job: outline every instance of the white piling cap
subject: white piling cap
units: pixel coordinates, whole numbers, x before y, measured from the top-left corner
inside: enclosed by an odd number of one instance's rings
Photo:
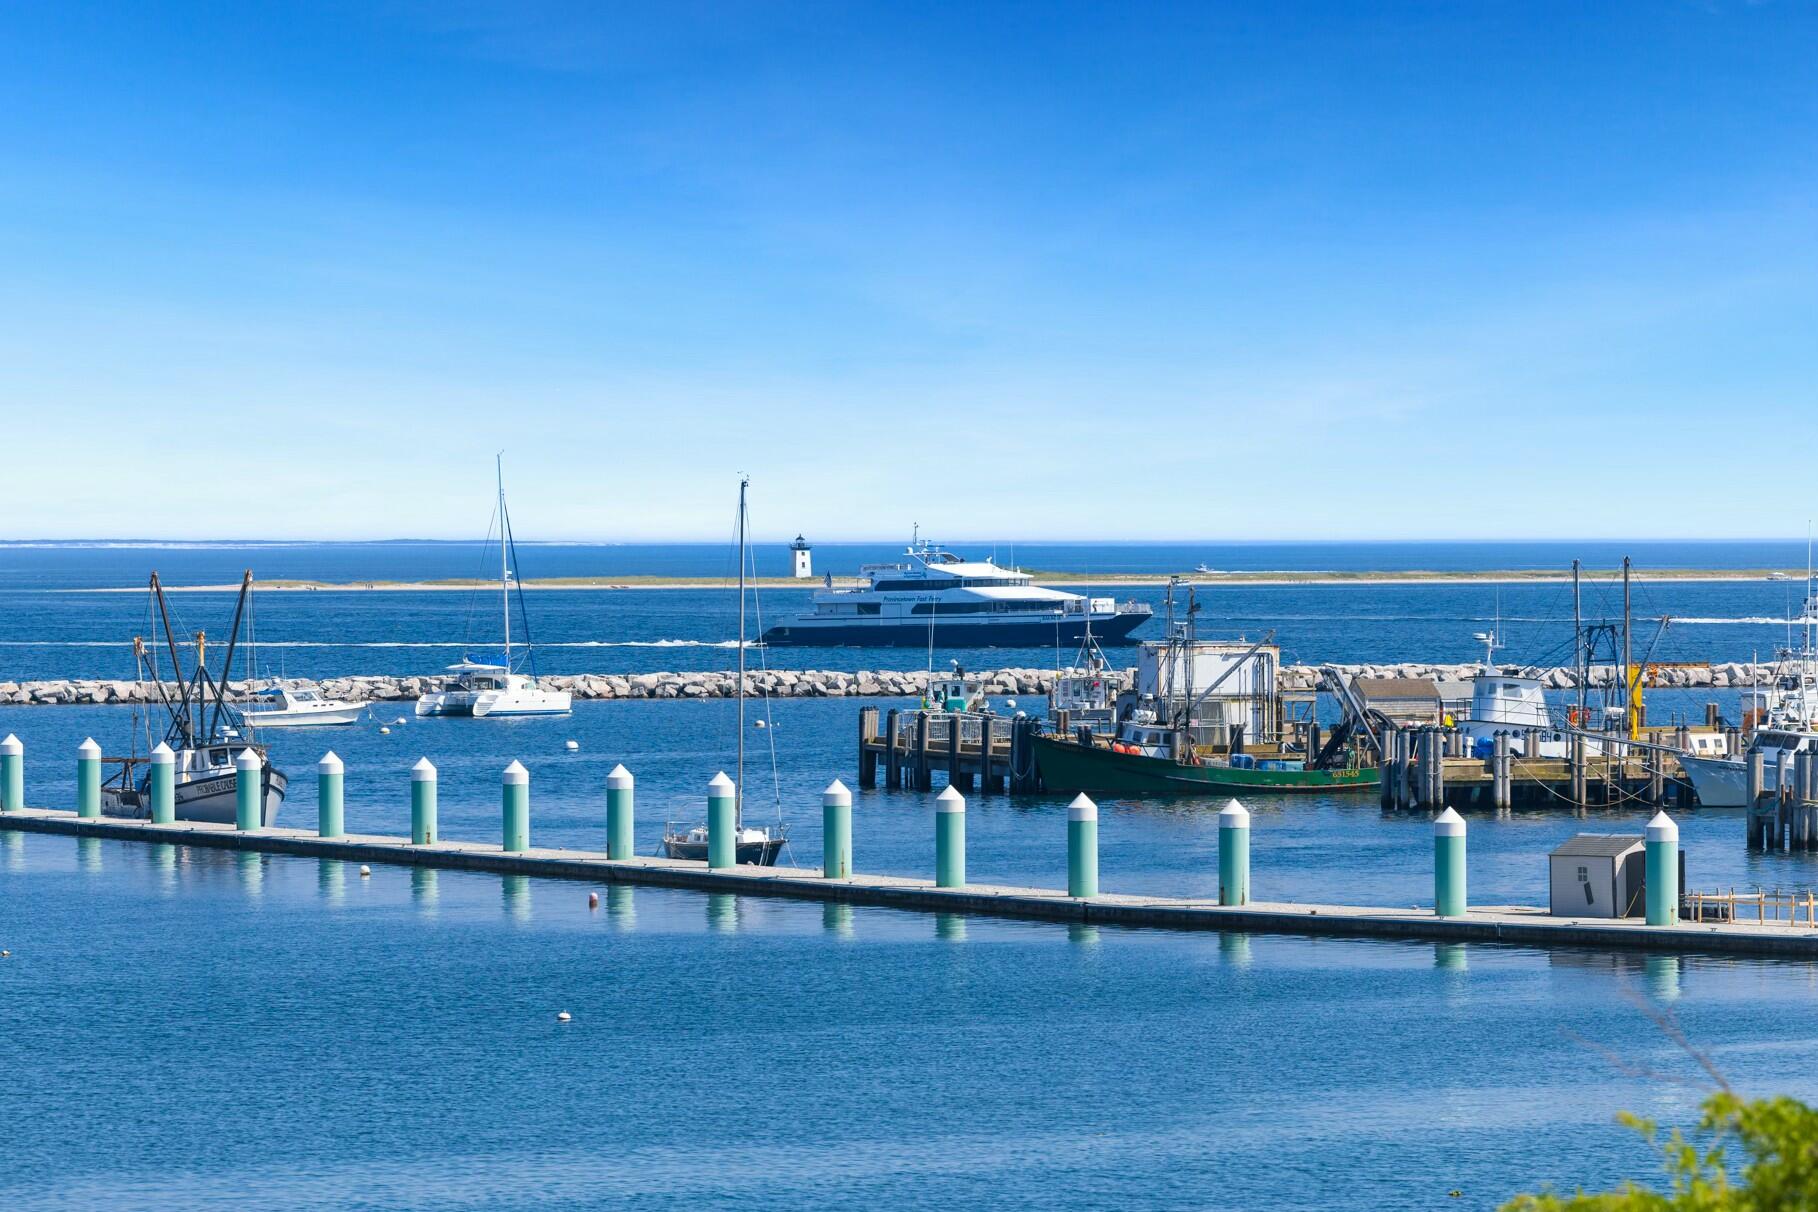
[[[965,797],[949,784],[937,798],[936,810],[940,813],[962,813],[966,811]]]
[[[1238,800],[1232,798],[1218,816],[1220,828],[1237,828],[1248,829],[1250,825],[1250,814]]]
[[[79,758],[83,760],[95,760],[100,758],[102,753],[101,748],[91,737],[84,740],[78,748]]]
[[[1453,809],[1448,807],[1434,819],[1434,836],[1439,837],[1463,837],[1466,833],[1466,821]]]
[[[823,791],[823,806],[851,806],[851,793],[840,780],[836,779]]]
[[[161,741],[151,752],[151,762],[156,765],[174,765],[174,754],[167,743]]]
[[[508,785],[527,785],[530,778],[529,772],[520,761],[515,760],[505,768],[502,778],[504,783]]]
[[[0,755],[13,756],[19,756],[23,754],[23,745],[15,735],[9,733],[0,743]]]
[[[411,769],[412,781],[437,781],[437,769],[424,755]]]
[[[330,749],[318,762],[318,772],[322,774],[335,774],[344,773],[344,765],[341,759]]]
[[[1068,805],[1068,821],[1097,821],[1097,805],[1086,795],[1081,793]]]
[[[262,761],[259,755],[249,747],[244,749],[236,756],[235,765],[237,770],[259,770],[262,766]]]
[[[610,789],[631,789],[634,785],[634,778],[631,772],[621,763],[616,765],[607,777],[607,784]]]
[[[733,796],[736,790],[734,782],[722,771],[717,773],[708,786],[708,793],[711,798],[724,798]]]
[[[1663,810],[1648,822],[1644,836],[1648,842],[1678,842],[1679,833],[1677,824]]]

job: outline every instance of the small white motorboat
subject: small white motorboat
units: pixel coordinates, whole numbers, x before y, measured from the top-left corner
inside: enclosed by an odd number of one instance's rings
[[[251,702],[241,705],[240,712],[246,724],[253,728],[325,726],[342,726],[355,724],[367,710],[367,703],[325,697],[316,689],[289,686],[279,683],[266,690],[255,692]]]

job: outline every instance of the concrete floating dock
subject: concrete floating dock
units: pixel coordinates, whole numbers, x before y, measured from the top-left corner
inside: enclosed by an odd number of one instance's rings
[[[370,864],[439,868],[593,882],[633,884],[959,914],[1155,928],[1693,953],[1711,953],[1818,959],[1818,928],[1783,924],[1681,922],[1651,927],[1640,919],[1555,918],[1539,907],[1472,907],[1460,916],[1439,917],[1429,910],[1256,902],[1222,907],[1215,898],[1191,899],[1107,894],[1079,899],[1059,890],[974,884],[945,889],[928,880],[869,875],[830,880],[819,870],[741,866],[710,870],[704,862],[642,857],[613,860],[598,852],[544,848],[507,851],[498,845],[444,840],[421,846],[399,837],[360,835],[326,838],[308,831],[282,828],[239,830],[232,825],[84,818],[70,812],[29,809],[0,813],[0,830],[269,853]]]

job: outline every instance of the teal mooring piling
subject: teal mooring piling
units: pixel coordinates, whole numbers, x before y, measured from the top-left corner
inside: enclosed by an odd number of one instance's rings
[[[425,755],[411,769],[411,839],[413,845],[434,845],[437,839],[438,793],[438,774],[436,768]]]
[[[246,831],[256,829],[262,824],[262,759],[251,748],[245,748],[235,758],[236,810],[235,822],[237,830]]]
[[[344,837],[344,763],[331,749],[318,761],[318,836],[330,839]]]
[[[829,879],[849,879],[852,874],[851,819],[852,809],[851,793],[837,778],[823,792],[823,837],[824,841],[823,876]]]
[[[1645,831],[1646,921],[1649,926],[1671,926],[1678,921],[1678,829],[1676,823],[1662,810],[1648,822]]]
[[[710,869],[724,869],[736,866],[737,786],[724,772],[718,772],[708,787],[708,864]]]
[[[1448,807],[1434,820],[1435,913],[1443,917],[1462,917],[1467,911],[1466,821],[1453,809]]]
[[[1068,895],[1077,898],[1089,898],[1098,896],[1098,809],[1094,802],[1082,792],[1068,806]]]
[[[15,811],[24,809],[24,746],[15,735],[9,733],[0,743],[0,811]]]
[[[530,806],[529,771],[515,759],[504,771],[502,777],[502,849],[506,852],[519,852],[529,849],[530,828],[529,817]]]
[[[161,741],[151,752],[151,819],[155,824],[168,825],[175,821],[175,799],[174,754],[166,742]]]
[[[1219,814],[1219,903],[1223,906],[1243,906],[1249,904],[1250,866],[1250,813],[1234,798]]]
[[[950,784],[936,799],[936,886],[942,888],[963,888],[966,884],[966,806],[964,797]]]
[[[99,818],[101,814],[102,753],[100,747],[92,738],[88,738],[78,747],[77,772],[77,810],[80,817],[87,819]]]
[[[621,764],[617,764],[607,777],[607,814],[608,856],[617,861],[635,856],[634,805],[635,781],[633,775]]]

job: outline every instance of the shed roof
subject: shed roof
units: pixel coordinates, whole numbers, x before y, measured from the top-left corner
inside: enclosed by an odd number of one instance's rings
[[[1645,845],[1641,835],[1598,834],[1576,834],[1551,852],[1551,857],[1620,857]]]

